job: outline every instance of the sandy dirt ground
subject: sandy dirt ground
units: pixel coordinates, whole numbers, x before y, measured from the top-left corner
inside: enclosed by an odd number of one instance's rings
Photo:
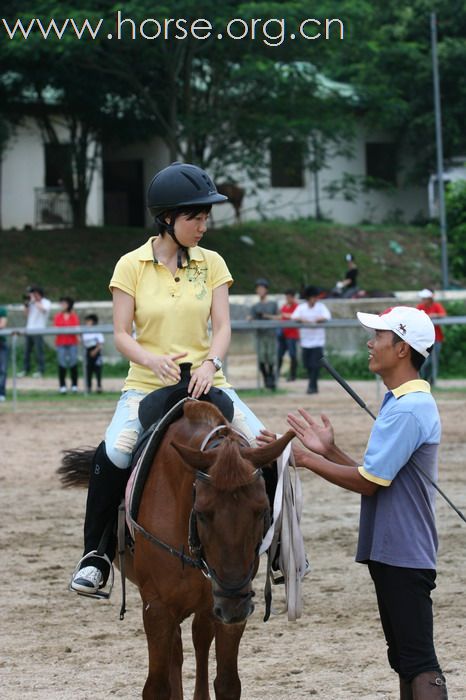
[[[141,697],[147,666],[146,648],[137,589],[130,585],[125,621],[118,620],[120,592],[117,584],[111,602],[95,602],[67,592],[68,579],[81,551],[81,538],[85,493],[81,490],[61,490],[55,473],[63,449],[79,445],[95,445],[100,441],[114,405],[114,400],[75,402],[68,395],[55,401],[19,401],[16,413],[8,403],[1,407],[2,463],[0,478],[2,603],[0,661],[0,697],[9,700],[102,700],[113,697],[128,700]],[[372,584],[366,567],[354,563],[358,524],[359,497],[332,486],[307,472],[301,472],[305,500],[303,530],[313,570],[304,583],[304,613],[300,621],[290,624],[283,614],[275,614],[267,624],[263,624],[262,571],[256,580],[256,610],[249,622],[242,642],[239,663],[245,700],[303,700],[312,696],[324,700],[387,700],[397,698],[397,677],[388,667]],[[441,499],[437,500],[440,541],[437,587],[434,598],[437,650],[453,700],[466,699],[466,554],[466,526]],[[315,413],[325,410],[334,422],[339,443],[356,457],[362,455],[372,420],[335,384],[324,379],[318,396],[306,397],[304,381],[281,385],[288,393],[251,398],[248,403],[272,430],[284,431],[286,413],[303,404]],[[465,431],[466,393],[445,387],[437,396],[444,427],[440,483],[461,509],[466,510],[466,454]],[[185,623],[183,632],[185,648],[185,698],[192,697],[194,670],[189,623]],[[375,411],[384,391],[373,382],[354,382],[354,387]],[[283,606],[283,592],[277,587],[273,606],[278,612]],[[237,384],[250,382],[255,373],[252,369],[249,378],[239,375]]]

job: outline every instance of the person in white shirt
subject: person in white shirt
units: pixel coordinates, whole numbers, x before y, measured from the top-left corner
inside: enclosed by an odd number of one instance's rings
[[[17,376],[24,376],[30,373],[31,365],[31,354],[34,348],[37,369],[32,377],[41,377],[45,371],[44,340],[42,335],[38,334],[28,334],[27,331],[35,331],[46,328],[47,323],[51,307],[51,302],[44,295],[43,289],[37,286],[30,286],[27,291],[29,299],[25,301],[24,308],[27,317],[26,328],[24,360],[23,371]]]
[[[302,350],[302,361],[308,373],[308,383],[307,394],[314,394],[318,392],[318,378],[320,367],[320,359],[322,358],[326,340],[325,328],[304,328],[300,329],[300,343]],[[331,314],[327,307],[322,302],[318,300],[319,292],[317,287],[310,285],[305,288],[303,295],[305,302],[300,304],[291,315],[291,319],[300,322],[324,323],[326,321],[331,319]]]

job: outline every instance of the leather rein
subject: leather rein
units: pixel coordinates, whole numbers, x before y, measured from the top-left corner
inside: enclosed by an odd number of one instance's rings
[[[189,530],[188,543],[190,555],[186,554],[183,547],[179,549],[164,542],[148,531],[131,518],[131,522],[134,529],[150,542],[181,560],[182,566],[189,566],[200,570],[205,577],[215,582],[221,590],[219,596],[227,598],[250,598],[254,596],[254,592],[241,593],[241,590],[251,582],[254,576],[255,560],[251,565],[247,575],[243,580],[235,584],[231,584],[220,579],[215,570],[209,565],[204,556],[202,543],[200,541],[197,529],[197,513],[195,509],[196,487],[197,482],[211,483],[211,477],[203,471],[196,470],[193,486],[193,504],[189,519]],[[245,446],[249,447],[250,443],[244,434],[222,423],[211,430],[204,439],[200,448],[203,451],[217,448],[226,437],[221,431],[225,430],[236,433],[241,439]],[[254,471],[246,485],[252,483],[262,477],[262,470],[258,468]],[[269,515],[268,510],[264,517],[264,532],[267,532]],[[259,553],[259,542],[256,551],[256,557]]]

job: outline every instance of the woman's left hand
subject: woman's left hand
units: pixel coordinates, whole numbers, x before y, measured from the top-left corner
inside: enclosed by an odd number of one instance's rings
[[[203,394],[207,394],[213,385],[213,380],[216,370],[214,364],[210,361],[205,361],[192,373],[190,382],[188,388],[188,393],[194,398],[198,398]]]

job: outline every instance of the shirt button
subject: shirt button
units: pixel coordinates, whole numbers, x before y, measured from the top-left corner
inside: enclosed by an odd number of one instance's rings
[[[174,280],[175,282],[179,282],[180,280],[180,278],[179,277],[175,277]]]

